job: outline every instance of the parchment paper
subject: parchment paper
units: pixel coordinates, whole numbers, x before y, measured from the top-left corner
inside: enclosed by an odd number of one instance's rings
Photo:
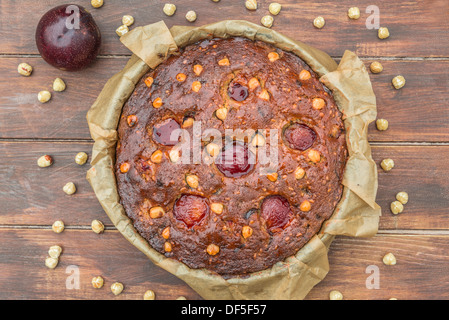
[[[125,68],[108,81],[86,116],[92,137],[95,141],[92,152],[91,169],[87,172],[87,177],[98,199],[111,220],[120,232],[155,264],[182,279],[205,299],[303,299],[313,287],[325,277],[329,270],[328,249],[336,234],[358,237],[372,236],[377,233],[380,208],[375,202],[377,187],[377,168],[371,157],[371,150],[367,138],[368,124],[376,119],[376,102],[368,74],[363,64],[354,53],[346,50],[339,65],[325,53],[298,41],[293,40],[273,30],[244,21],[228,20],[200,27],[173,26],[169,31],[164,22],[160,22],[137,28],[122,37],[121,41],[134,53]],[[191,269],[179,261],[168,258],[154,250],[137,232],[121,206],[114,173],[115,151],[117,139],[117,128],[123,105],[133,91],[138,80],[151,68],[155,68],[178,49],[206,38],[220,37],[224,38],[238,36],[264,41],[282,49],[296,54],[321,76],[321,80],[333,93],[336,101],[344,116],[349,157],[345,170],[343,181],[344,188],[342,198],[330,219],[324,223],[319,233],[294,255],[266,270],[254,273],[246,277],[237,277],[226,280],[217,274],[204,269]]]

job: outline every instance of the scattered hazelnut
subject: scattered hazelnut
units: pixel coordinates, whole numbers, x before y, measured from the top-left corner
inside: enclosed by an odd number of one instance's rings
[[[64,81],[60,78],[56,78],[53,83],[53,90],[57,92],[61,92],[65,90],[66,89],[66,85]]]
[[[281,4],[274,2],[269,5],[269,12],[273,15],[278,15],[281,10],[282,7]]]
[[[325,23],[325,21],[323,17],[321,16],[319,16],[314,19],[313,24],[316,28],[320,29],[324,27]]]
[[[230,62],[228,58],[224,58],[218,61],[218,65],[223,66],[229,66],[230,64]]]
[[[43,155],[45,156],[41,156],[37,161],[38,166],[41,167],[47,167],[51,165],[52,165],[53,161],[52,157],[48,155]]]
[[[253,138],[251,144],[252,142],[252,146],[257,147],[261,147],[265,145],[266,141],[265,137],[261,134],[256,134]]]
[[[198,76],[202,73],[203,69],[203,67],[201,65],[197,64],[193,66],[193,70],[196,75]]]
[[[134,17],[130,15],[124,15],[122,18],[122,24],[128,27],[129,27],[134,24]]]
[[[75,162],[79,165],[83,165],[87,162],[88,156],[85,152],[79,152],[75,157]]]
[[[256,0],[247,0],[245,3],[245,7],[249,10],[256,10],[258,5]]]
[[[24,76],[29,77],[31,74],[33,70],[32,66],[27,63],[20,63],[18,66],[18,73]]]
[[[393,167],[394,169],[394,161],[391,159],[386,159],[382,160],[382,161],[380,165],[385,172],[387,172],[391,170]]]
[[[154,291],[150,290],[147,290],[144,294],[143,299],[146,300],[155,300],[155,295]]]
[[[391,253],[387,253],[383,258],[383,263],[386,265],[396,265],[396,257]]]
[[[91,227],[92,231],[98,234],[99,234],[103,232],[105,228],[103,223],[101,221],[97,220],[93,220],[91,224]]]
[[[258,97],[263,100],[268,101],[270,100],[270,95],[268,91],[269,90],[263,89],[259,94],[259,96]]]
[[[192,91],[197,92],[199,92],[202,86],[201,82],[197,81],[194,81],[192,84]]]
[[[348,9],[348,16],[350,19],[354,19],[355,20],[360,18],[360,9],[357,7],[352,7]]]
[[[164,153],[160,150],[157,150],[153,152],[150,158],[150,161],[157,164],[162,162],[163,154]]]
[[[161,234],[164,239],[169,239],[170,235],[170,227],[166,227],[166,229],[165,227]]]
[[[211,211],[219,215],[223,213],[224,207],[225,206],[221,203],[212,203],[211,206]]]
[[[168,16],[170,16],[174,15],[176,10],[176,6],[173,4],[165,4],[163,8],[163,12]]]
[[[384,131],[388,129],[388,125],[389,125],[388,121],[385,119],[377,119],[376,122],[376,126],[379,131]]]
[[[279,59],[280,57],[278,53],[276,52],[270,52],[268,55],[268,60],[269,58],[270,62],[273,62]]]
[[[159,206],[155,207],[152,207],[150,210],[150,217],[153,219],[157,219],[161,217],[165,214],[165,212],[163,208]]]
[[[193,22],[197,19],[197,15],[195,11],[192,10],[187,12],[185,18],[186,16],[187,21],[192,22]]]
[[[65,226],[63,221],[57,220],[59,221],[55,221],[52,226],[52,230],[56,233],[60,233],[64,231]]]
[[[389,37],[390,35],[388,28],[384,27],[380,27],[378,30],[378,38],[381,39],[385,39]]]
[[[62,248],[60,246],[56,245],[50,247],[48,253],[51,258],[58,259],[62,251]]]
[[[118,295],[122,293],[120,292],[122,292],[124,288],[123,284],[119,283],[120,282],[116,282],[111,285],[111,290],[113,294],[117,296]]]
[[[267,174],[267,177],[270,181],[275,182],[277,181],[278,177],[278,173],[276,172],[272,173]]]
[[[377,61],[375,61],[370,64],[370,69],[373,74],[375,74],[379,73],[383,71],[383,67],[381,63]]]
[[[221,120],[225,120],[227,116],[227,112],[228,112],[227,108],[223,107],[216,110],[216,117]]]
[[[93,287],[97,289],[98,289],[102,288],[104,284],[104,279],[100,276],[96,276],[98,277],[93,277],[91,282]]]
[[[188,128],[193,126],[194,122],[194,118],[190,117],[184,119],[182,124],[182,128]]]
[[[129,30],[128,26],[124,25],[122,25],[116,29],[116,34],[121,37],[122,36],[129,32]]]
[[[248,85],[249,89],[253,90],[254,89],[260,86],[260,83],[258,79],[253,77],[249,80]]]
[[[407,193],[405,192],[399,192],[398,194],[397,192],[396,198],[398,201],[404,205],[407,204],[409,197]]]
[[[186,182],[189,186],[190,187],[194,189],[197,189],[199,185],[199,180],[198,176],[191,174],[190,174],[186,176]]]
[[[151,87],[154,81],[155,80],[151,77],[147,77],[144,81],[147,87]]]
[[[319,151],[311,149],[308,153],[308,157],[312,162],[317,163],[321,160],[321,155]]]
[[[120,165],[120,169],[121,173],[126,173],[128,172],[130,168],[130,164],[127,162],[125,162]]]
[[[300,207],[299,207],[301,211],[306,212],[310,211],[311,209],[311,203],[307,200],[303,200],[305,201],[301,202]]]
[[[170,161],[174,163],[178,162],[180,158],[180,154],[178,149],[174,148],[171,151],[170,149],[169,155]]]
[[[182,73],[178,73],[176,76],[177,81],[182,82],[184,82],[186,79],[186,75]]]
[[[154,108],[160,108],[163,104],[162,99],[159,97],[155,99],[152,104]]]
[[[52,269],[55,269],[57,267],[59,260],[56,258],[49,257],[45,260],[45,264],[48,268]]]
[[[390,206],[391,212],[396,215],[397,214],[402,213],[404,208],[402,203],[399,201],[395,201],[390,204]]]
[[[206,149],[209,155],[213,158],[215,158],[220,152],[220,148],[217,144],[213,143],[209,143],[206,147]]]
[[[38,92],[38,101],[42,103],[44,103],[48,102],[51,98],[51,93],[49,91],[45,90]]]
[[[218,246],[214,244],[209,244],[211,245],[208,245],[207,249],[207,253],[212,256],[213,256],[219,253],[219,248]]]
[[[329,299],[332,300],[343,300],[343,296],[341,292],[336,290],[332,290],[329,294]]]
[[[305,170],[303,168],[299,167],[298,166],[294,173],[295,174],[295,178],[298,180],[302,179],[305,175]]]
[[[266,27],[269,28],[271,28],[273,24],[274,20],[275,19],[271,16],[267,15],[261,18],[261,24]]]
[[[183,296],[181,296],[176,299],[177,300],[188,300]],[[220,0],[213,0],[214,2],[218,2]]]
[[[311,77],[311,73],[307,70],[303,69],[300,73],[299,75],[299,79],[303,81],[309,80]]]
[[[72,182],[68,182],[65,186],[64,184],[63,190],[67,195],[71,195],[75,193],[76,191],[76,187],[74,183]]]
[[[91,0],[91,3],[92,7],[97,8],[99,8],[103,6],[104,2],[103,0]]]
[[[253,229],[249,226],[243,226],[242,231],[242,235],[245,239],[249,238],[252,234],[253,233]]]
[[[312,105],[313,109],[318,110],[320,110],[325,107],[326,103],[324,99],[320,98],[314,98],[312,101]]]
[[[172,250],[172,246],[170,242],[165,242],[164,245],[164,251],[167,252],[171,252]]]
[[[395,89],[400,89],[405,86],[406,81],[404,77],[400,75],[398,75],[392,79],[392,83]]]

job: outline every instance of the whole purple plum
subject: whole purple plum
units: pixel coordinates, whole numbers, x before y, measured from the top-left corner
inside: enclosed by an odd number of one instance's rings
[[[82,6],[71,4],[66,4],[54,8],[48,11],[40,20],[37,27],[35,36],[37,47],[43,59],[51,65],[62,70],[73,71],[81,70],[89,65],[97,57],[101,43],[101,33],[91,14],[85,10]]]

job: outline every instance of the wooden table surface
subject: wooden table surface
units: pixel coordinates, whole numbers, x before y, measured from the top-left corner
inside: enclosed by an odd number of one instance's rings
[[[154,289],[158,299],[173,299],[181,295],[191,299],[200,299],[198,295],[180,280],[154,265],[116,230],[103,211],[85,178],[89,165],[80,166],[74,163],[75,154],[83,150],[90,155],[92,144],[85,118],[87,112],[109,77],[123,68],[131,53],[120,43],[115,31],[125,13],[134,15],[138,27],[164,19],[168,26],[189,24],[183,17],[188,10],[195,10],[199,16],[194,26],[226,19],[244,19],[257,23],[267,13],[269,1],[261,0],[257,11],[251,12],[245,9],[243,0],[221,0],[218,4],[208,0],[171,0],[179,8],[172,18],[162,13],[163,2],[154,0],[107,0],[101,9],[92,9],[89,0],[71,1],[88,8],[97,21],[103,36],[102,50],[97,62],[84,71],[74,73],[62,72],[46,64],[39,55],[34,40],[35,28],[42,14],[54,6],[67,2],[60,0],[18,1],[0,0],[0,285],[0,299],[141,299],[145,290]],[[377,131],[373,124],[368,128],[374,161],[378,163],[384,158],[394,158],[395,168],[387,174],[379,169],[379,188],[377,200],[383,211],[378,235],[368,239],[337,237],[330,249],[331,270],[325,279],[313,289],[307,299],[327,299],[330,290],[340,290],[346,299],[449,299],[449,19],[449,2],[445,0],[406,0],[386,1],[366,0],[310,1],[278,0],[284,7],[275,20],[273,29],[326,51],[338,61],[346,49],[355,51],[367,65],[374,60],[382,61],[384,71],[371,77],[378,104],[378,117],[389,119],[390,127],[386,132]],[[376,30],[367,30],[365,22],[369,15],[365,10],[370,5],[377,5],[380,10],[380,24],[389,28],[391,35],[388,40],[378,40]],[[37,100],[37,92],[49,88],[56,77],[64,78],[68,89],[62,93],[55,93],[50,103],[40,104]],[[51,271],[44,266],[48,248],[58,243],[64,250],[57,268]],[[400,190],[408,192],[410,199],[402,214],[392,215],[388,207]],[[366,285],[369,270],[377,267],[380,275],[380,289],[369,289]],[[65,284],[73,267],[79,271],[80,289],[73,289]],[[32,77],[26,78],[17,74],[17,64],[27,62],[35,68]],[[36,159],[43,154],[51,154],[56,162],[49,168],[38,168]],[[107,228],[104,234],[98,235],[89,230],[92,219],[102,220]],[[68,196],[62,192],[62,185],[71,180],[79,187],[76,195]],[[390,79],[401,73],[407,80],[405,88],[394,90]],[[356,3],[362,13],[360,20],[348,20],[347,10]],[[93,289],[90,283],[92,276],[103,275],[106,285],[100,290]],[[125,291],[115,298],[109,288],[114,281],[124,282]],[[64,220],[67,230],[57,235],[50,228],[54,220]],[[398,261],[396,266],[383,266],[382,257],[389,252],[394,253]],[[320,30],[313,28],[312,21],[318,14],[326,18],[326,26]]]

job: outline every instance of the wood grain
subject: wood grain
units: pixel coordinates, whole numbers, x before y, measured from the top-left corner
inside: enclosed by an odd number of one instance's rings
[[[113,226],[100,206],[85,177],[89,164],[80,167],[74,161],[75,154],[83,150],[90,155],[91,143],[41,142],[0,142],[0,158],[6,160],[0,163],[0,203],[3,203],[0,225],[49,226],[56,220],[62,219],[68,226],[89,226],[93,219],[100,219],[109,226]],[[395,162],[395,168],[386,174],[379,166],[379,190],[377,200],[383,211],[380,224],[381,229],[424,229],[445,230],[449,229],[449,217],[446,212],[449,205],[449,169],[443,159],[449,158],[449,146],[376,146],[372,148],[374,160],[378,163],[385,158],[392,158]],[[403,213],[395,216],[389,210],[390,203],[395,200],[396,192],[408,191],[410,199]],[[55,163],[49,168],[39,168],[36,164],[37,157],[47,153],[54,157]],[[72,180],[77,186],[78,192],[71,196],[65,195],[62,190],[63,185]]]
[[[448,22],[445,15],[449,9],[449,3],[443,0],[437,1],[378,1],[366,0],[356,1],[361,11],[361,19],[351,21],[347,16],[347,9],[354,5],[354,1],[348,0],[330,2],[323,0],[298,2],[294,0],[282,0],[282,12],[275,17],[274,30],[280,31],[291,38],[299,40],[326,51],[334,56],[341,56],[346,49],[351,50],[362,56],[386,56],[399,57],[406,56],[448,57],[449,47],[448,41],[441,41],[448,38]],[[103,42],[101,54],[108,55],[129,54],[128,49],[121,45],[115,31],[121,24],[121,19],[124,14],[132,14],[136,20],[135,26],[141,26],[163,20],[170,27],[174,25],[185,25],[198,26],[228,19],[243,19],[260,25],[260,18],[268,14],[268,6],[271,0],[259,0],[259,10],[252,12],[244,8],[244,1],[238,0],[221,1],[217,3],[211,1],[175,0],[171,2],[177,5],[177,13],[169,18],[161,12],[165,1],[147,0],[134,0],[126,5],[122,1],[114,0],[107,1],[101,9],[92,9],[88,0],[76,2],[84,6],[92,13],[102,33]],[[25,19],[18,12],[25,10],[23,1],[0,1],[0,38],[2,42],[0,53],[13,54],[34,54],[38,53],[34,40],[35,28],[42,14],[54,6],[66,3],[65,0],[43,0],[33,2],[33,13]],[[389,39],[381,41],[377,37],[377,30],[367,30],[366,21],[370,14],[365,12],[369,5],[377,5],[380,13],[380,24],[389,28],[391,35]],[[326,26],[320,30],[313,27],[312,22],[314,18],[321,15],[326,19]],[[188,10],[196,10],[198,17],[195,23],[188,23],[184,17]]]
[[[76,73],[61,72],[49,66],[40,58],[0,58],[0,71],[4,76],[0,82],[0,138],[84,139],[90,139],[89,133],[85,116],[106,82],[111,76],[123,68],[127,61],[126,57],[115,59],[100,59],[89,69]],[[369,141],[412,141],[449,142],[449,108],[445,107],[449,100],[449,61],[383,61],[384,71],[379,74],[370,74],[377,99],[378,117],[389,119],[389,130],[382,132],[377,131],[373,122],[369,129]],[[42,104],[37,101],[37,92],[50,88],[55,77],[62,77],[67,83],[67,91],[54,93],[51,102]],[[17,65],[23,61],[28,61],[35,69],[31,77],[25,78],[16,73]],[[395,90],[391,84],[391,79],[398,74],[403,74],[407,82],[406,86],[400,90]],[[367,68],[372,60],[366,61]]]
[[[9,245],[0,247],[1,265],[0,282],[0,299],[142,299],[143,293],[149,289],[154,290],[158,299],[175,299],[181,295],[191,299],[200,299],[198,295],[180,280],[150,262],[147,257],[125,240],[118,231],[107,231],[99,236],[88,230],[67,230],[60,234],[55,234],[49,230],[0,229],[0,241]],[[380,299],[384,300],[394,297],[400,299],[449,299],[449,275],[446,271],[449,265],[449,238],[445,236],[413,236],[407,235],[393,236],[381,235],[368,239],[356,239],[338,236],[331,246],[329,254],[331,270],[326,278],[309,294],[308,299],[328,299],[328,293],[332,290],[340,290],[346,299]],[[47,269],[44,264],[48,248],[56,243],[64,248],[58,267],[53,270]],[[367,266],[378,266],[380,274],[380,289],[367,289],[365,283],[368,276],[365,272]],[[80,276],[80,289],[66,290],[66,280],[69,275],[66,271],[68,266],[78,266]],[[396,266],[384,266],[381,258],[388,252],[394,253],[398,261]],[[110,292],[110,285],[116,281],[123,282],[125,289],[122,294],[116,297]],[[92,288],[90,283],[93,276],[101,275],[105,280],[104,288],[97,290]]]

